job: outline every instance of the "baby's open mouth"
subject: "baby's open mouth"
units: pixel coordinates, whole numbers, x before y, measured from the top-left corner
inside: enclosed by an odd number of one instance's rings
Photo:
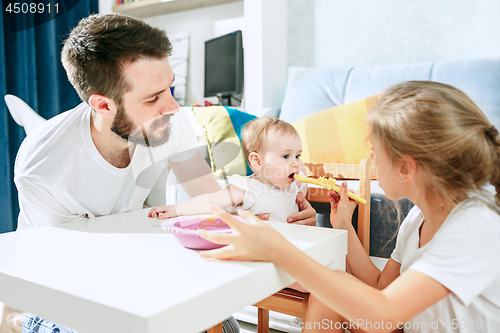
[[[288,177],[289,179],[293,181],[294,179],[295,181],[294,175],[297,173],[291,173]]]

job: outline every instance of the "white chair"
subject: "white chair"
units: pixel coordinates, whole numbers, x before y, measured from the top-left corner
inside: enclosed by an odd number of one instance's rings
[[[22,127],[23,127],[27,135],[40,125],[47,121],[43,118],[21,99],[13,95],[7,94],[4,98],[10,113],[15,122]]]

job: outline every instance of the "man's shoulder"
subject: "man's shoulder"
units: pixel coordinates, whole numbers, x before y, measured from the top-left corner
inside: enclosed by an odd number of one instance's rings
[[[52,132],[61,130],[64,127],[70,127],[75,124],[86,114],[90,111],[90,106],[87,104],[82,102],[79,105],[72,109],[61,113],[49,119],[43,124],[37,127],[30,135],[26,137],[25,141],[35,140],[39,140],[40,137],[43,137],[51,134]]]
[[[89,105],[82,103],[74,109],[64,112],[50,119],[45,123],[41,125],[27,136],[21,145],[16,159],[15,172],[17,176],[27,170],[32,169],[43,164],[56,164],[61,163],[61,158],[64,154],[66,157],[74,151],[74,147],[83,144],[83,138],[81,134],[81,126],[84,120],[85,113],[89,111]]]

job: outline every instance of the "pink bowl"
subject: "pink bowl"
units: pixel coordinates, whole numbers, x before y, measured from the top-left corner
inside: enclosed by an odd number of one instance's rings
[[[204,239],[203,239],[197,235],[197,230],[201,229],[210,230],[211,232],[226,233],[230,233],[231,231],[230,227],[217,216],[210,214],[205,215],[183,216],[170,219],[161,224],[161,228],[165,230],[173,233],[179,243],[185,247],[190,249],[205,250],[220,248],[227,245],[215,244]],[[243,221],[245,220],[238,216],[237,216],[235,217]]]

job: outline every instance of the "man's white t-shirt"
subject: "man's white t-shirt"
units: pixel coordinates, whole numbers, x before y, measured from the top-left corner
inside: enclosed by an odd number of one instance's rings
[[[401,265],[401,275],[408,269],[416,270],[432,278],[451,291],[449,295],[424,311],[405,324],[405,332],[492,332],[500,332],[500,216],[479,199],[471,198],[460,203],[454,208],[433,237],[427,244],[419,248],[419,230],[424,218],[419,208],[414,206],[402,224],[398,235],[396,247],[391,257]]]
[[[91,107],[84,102],[80,105],[51,119],[31,133],[23,142],[16,158],[14,179],[18,190],[20,210],[18,222],[18,230],[66,222],[84,217],[90,218],[133,210],[142,209],[145,200],[159,176],[166,171],[168,158],[177,154],[177,161],[185,160],[193,156],[197,149],[196,138],[187,118],[182,112],[173,115],[170,121],[171,131],[169,142],[159,147],[153,148],[137,145],[130,164],[125,168],[116,168],[106,161],[98,151],[93,142],[90,131]]]

